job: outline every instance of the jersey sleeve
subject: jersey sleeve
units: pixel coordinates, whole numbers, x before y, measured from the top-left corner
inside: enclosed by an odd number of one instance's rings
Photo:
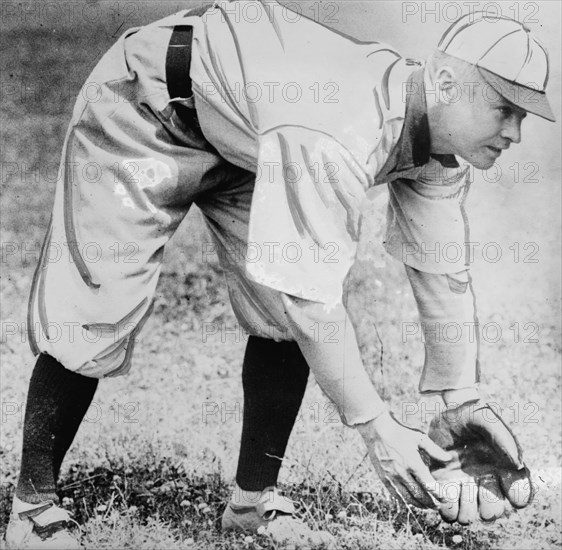
[[[438,274],[452,274],[466,269],[470,262],[468,251],[469,241],[469,230],[468,219],[464,205],[469,188],[469,173],[466,167],[447,168],[432,158],[423,168],[416,180],[399,179],[389,184],[389,200],[385,246],[388,253],[401,262],[422,272]]]
[[[389,253],[404,263],[418,308],[420,323],[417,327],[410,326],[408,336],[422,335],[425,347],[425,363],[419,387],[421,393],[473,387],[479,382],[479,366],[478,349],[479,333],[474,294],[469,271],[469,229],[464,204],[469,188],[467,167],[446,167],[432,158],[415,180],[401,179],[389,184],[389,200],[386,248]]]
[[[365,203],[369,177],[349,151],[328,134],[301,127],[288,126],[276,128],[260,136],[256,181],[251,210],[248,245],[254,252],[254,257],[248,256],[246,266],[248,275],[254,282],[303,299],[332,304],[341,300],[343,283],[355,257],[358,242],[361,213]]]

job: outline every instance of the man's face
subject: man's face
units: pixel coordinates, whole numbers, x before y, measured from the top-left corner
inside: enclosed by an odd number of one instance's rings
[[[500,96],[483,81],[462,87],[463,92],[455,102],[451,102],[445,107],[442,120],[443,124],[441,130],[445,136],[452,153],[458,155],[478,169],[486,169],[491,167],[501,154],[503,150],[508,148],[512,143],[519,143],[521,139],[521,122],[526,115],[525,111],[509,102]]]

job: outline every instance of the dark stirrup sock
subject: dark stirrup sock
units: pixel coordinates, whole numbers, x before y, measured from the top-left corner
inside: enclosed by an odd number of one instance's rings
[[[244,358],[242,377],[244,393],[244,404],[242,438],[236,480],[239,487],[247,491],[259,491],[276,484],[284,453],[304,395],[309,373],[309,368],[296,342],[281,342],[250,336],[248,341]]]
[[[23,444],[21,466],[16,493],[17,498],[29,503],[38,503],[47,500],[58,501],[55,491],[58,476],[62,461],[76,434],[80,424],[90,405],[98,384],[98,380],[75,373],[64,368],[58,361],[46,354],[40,354],[38,358],[31,377],[28,392],[23,433]]]

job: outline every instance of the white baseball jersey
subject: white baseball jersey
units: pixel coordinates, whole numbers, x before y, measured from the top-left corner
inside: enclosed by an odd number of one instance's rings
[[[201,208],[218,246],[236,316],[251,334],[279,339],[294,339],[280,297],[284,293],[331,306],[341,300],[343,282],[355,257],[366,191],[378,183],[391,183],[387,250],[420,273],[451,274],[467,269],[464,254],[454,262],[433,261],[419,253],[421,242],[429,249],[440,241],[464,243],[466,230],[462,203],[466,189],[464,175],[453,158],[432,158],[429,153],[422,69],[383,44],[358,42],[286,10],[276,2],[247,0],[243,18],[238,3],[220,3],[199,17],[184,11],[139,29],[128,30],[100,61],[87,81],[97,83],[101,92],[94,102],[84,93],[78,98],[67,134],[51,223],[33,286],[28,316],[33,351],[49,353],[68,368],[93,377],[114,376],[128,371],[135,341],[150,313],[165,244],[194,202]],[[170,97],[166,83],[165,62],[172,31],[177,24],[193,26],[191,73],[193,97]],[[428,361],[425,391],[465,386],[475,382],[474,349],[464,346],[461,360]],[[441,279],[439,295],[459,321],[473,316],[471,295],[450,293],[446,277]],[[178,104],[196,111],[199,127],[187,124],[173,107]],[[69,253],[49,262],[48,251],[53,243]],[[134,254],[129,258],[124,247],[132,243]],[[247,18],[248,6],[254,10],[252,19]]]

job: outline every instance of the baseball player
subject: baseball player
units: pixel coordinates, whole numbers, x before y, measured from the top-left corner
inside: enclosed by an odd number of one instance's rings
[[[79,542],[68,529],[69,514],[59,506],[55,490],[59,469],[101,379],[121,375],[130,369],[134,345],[150,313],[165,245],[193,203],[201,208],[225,269],[232,306],[240,323],[250,334],[243,363],[244,421],[235,490],[223,516],[223,528],[255,532],[261,527],[276,541],[308,546],[334,544],[329,533],[313,531],[297,517],[292,503],[274,489],[282,457],[303,396],[310,368],[322,390],[336,405],[344,423],[359,430],[377,472],[394,496],[415,506],[438,508],[447,521],[493,520],[503,514],[506,499],[516,507],[529,503],[528,473],[513,433],[501,422],[486,421],[492,412],[479,392],[478,342],[467,333],[456,343],[426,338],[426,358],[419,391],[439,393],[454,412],[456,421],[445,415],[432,425],[429,436],[399,423],[389,412],[363,368],[354,331],[342,300],[343,282],[354,260],[368,190],[385,182],[390,189],[386,250],[405,264],[426,333],[437,323],[477,324],[467,255],[454,262],[431,261],[420,252],[422,243],[429,249],[441,241],[465,246],[468,228],[463,204],[468,190],[468,165],[488,169],[506,148],[521,140],[520,125],[527,112],[554,121],[544,90],[548,76],[548,54],[527,28],[514,20],[470,14],[450,27],[425,65],[403,58],[388,45],[358,42],[291,12],[274,1],[244,0],[176,14],[144,27],[128,30],[99,62],[89,79],[102,89],[97,101],[77,100],[64,145],[59,183],[42,256],[34,277],[29,308],[30,341],[38,359],[30,381],[24,429],[21,469],[6,537],[9,548],[80,548]],[[114,243],[137,243],[136,262],[114,261]],[[101,261],[90,263],[81,253],[80,243],[96,242],[103,252]],[[69,247],[68,257],[49,264],[46,257],[51,242]],[[77,327],[72,338],[53,338],[49,328],[58,325]],[[335,328],[335,339],[316,338],[311,326]],[[319,98],[315,91],[335,81],[338,96]],[[95,183],[84,176],[84,169],[95,164],[99,171]],[[334,262],[318,262],[318,251],[333,251]],[[476,487],[478,498],[469,498],[469,485]],[[451,486],[458,490],[453,497],[444,493]]]

